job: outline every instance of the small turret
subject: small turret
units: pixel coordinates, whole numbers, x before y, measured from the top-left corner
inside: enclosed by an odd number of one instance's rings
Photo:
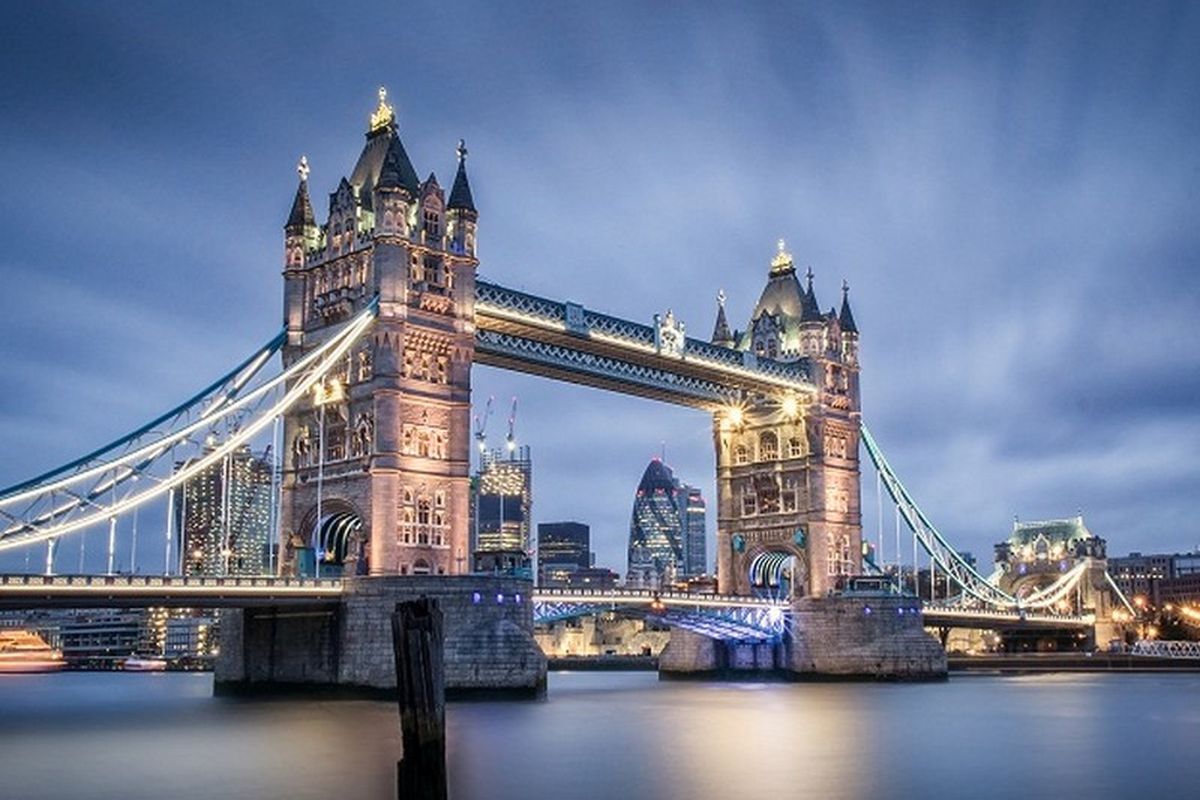
[[[839,323],[843,333],[848,333],[857,334],[858,330],[855,323],[848,300],[849,284],[843,279],[842,289],[843,295],[841,308],[839,316]]]
[[[465,167],[465,160],[468,152],[464,140],[460,139],[456,151],[458,159],[458,167],[447,205],[448,225],[447,233],[451,249],[455,252],[471,256],[475,255],[476,226],[478,217]]]
[[[802,311],[800,320],[801,324],[808,323],[822,323],[825,321],[814,293],[813,282],[814,275],[810,266],[806,272],[806,289],[802,297]]]
[[[727,322],[725,311],[725,294],[723,290],[720,290],[717,295],[718,305],[718,311],[712,339],[712,344],[723,347],[732,348],[735,344],[735,338]]]
[[[290,269],[304,266],[306,253],[318,245],[319,232],[309,194],[307,180],[310,170],[306,156],[302,156],[297,166],[299,181],[292,207],[285,228],[285,266]]]

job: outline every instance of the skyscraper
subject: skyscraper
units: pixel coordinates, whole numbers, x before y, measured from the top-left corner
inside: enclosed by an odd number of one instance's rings
[[[680,511],[683,525],[683,540],[685,571],[685,577],[693,577],[705,574],[707,570],[706,529],[706,504],[699,488],[684,485],[678,495],[681,505]]]
[[[704,501],[698,489],[681,485],[670,468],[658,458],[654,458],[647,467],[638,486],[632,512],[628,553],[627,585],[645,588],[661,588],[669,586],[676,581],[704,571]],[[699,572],[693,572],[693,566],[699,563]]]
[[[254,456],[248,447],[243,447],[205,470],[174,490],[174,504],[182,573],[190,575],[261,575],[269,572],[269,559],[271,508],[271,467],[267,458]]]
[[[538,584],[542,586],[564,585],[569,583],[572,576],[578,572],[591,566],[590,530],[587,525],[576,522],[540,523],[537,528],[538,578]]]
[[[496,557],[501,553],[509,556],[504,563],[514,563],[511,559],[520,553],[525,560],[518,559],[524,567],[528,566],[528,554],[531,548],[532,464],[529,446],[523,446],[509,453],[497,449],[484,453],[476,481],[475,526],[476,533],[475,552],[477,569],[487,569],[481,563],[497,564]]]

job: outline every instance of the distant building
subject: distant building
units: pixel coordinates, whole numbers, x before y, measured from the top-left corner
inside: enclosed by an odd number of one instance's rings
[[[1108,558],[1108,571],[1126,597],[1144,596],[1154,606],[1169,602],[1191,602],[1200,600],[1200,551],[1183,554],[1147,554],[1132,552],[1128,556]]]
[[[254,456],[245,445],[173,490],[181,570],[185,575],[256,576],[270,572],[271,508],[271,466],[267,458]],[[177,469],[187,468],[191,461],[177,465]]]
[[[588,526],[577,522],[538,523],[537,530],[538,583],[542,586],[564,586],[570,583],[570,576],[576,572],[590,567],[592,562],[590,547],[590,530]]]
[[[571,588],[608,589],[615,588],[620,575],[606,567],[590,567],[573,572],[569,577],[567,585]]]
[[[682,502],[681,513],[683,526],[684,572],[685,577],[703,576],[707,571],[706,530],[706,505],[700,489],[686,485],[681,488],[679,497]]]
[[[532,469],[530,449],[526,446],[509,453],[494,449],[484,454],[475,482],[476,491],[474,506],[475,539],[474,550],[476,571],[495,572],[496,554],[508,554],[500,561],[511,562],[516,554],[524,556],[515,569],[528,571],[531,545]]]
[[[700,566],[696,574],[704,573],[704,502],[699,490],[680,484],[669,467],[656,457],[648,465],[637,488],[632,512],[628,551],[627,585],[644,588],[663,588],[691,576],[695,565]]]

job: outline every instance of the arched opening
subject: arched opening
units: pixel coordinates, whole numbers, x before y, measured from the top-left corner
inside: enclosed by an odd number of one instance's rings
[[[301,530],[308,532],[306,538],[309,564],[319,559],[321,577],[336,577],[346,575],[364,575],[368,573],[367,538],[362,518],[357,509],[347,502],[337,499],[323,502],[319,521],[315,507],[306,515]],[[301,566],[301,574],[312,574],[313,570]],[[312,553],[312,545],[315,541],[317,551]]]
[[[794,553],[782,550],[766,550],[755,555],[751,560],[749,566],[749,578],[751,594],[756,597],[789,598],[805,591],[800,561]]]
[[[431,567],[429,563],[423,559],[418,559],[414,562],[412,571],[414,575],[427,575],[431,574]]]

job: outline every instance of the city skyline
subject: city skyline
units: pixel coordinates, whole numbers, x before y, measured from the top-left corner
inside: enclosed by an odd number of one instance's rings
[[[862,337],[864,412],[914,494],[963,548],[986,554],[1013,517],[1047,519],[1083,513],[1115,551],[1185,551],[1197,545],[1194,492],[1200,473],[1188,456],[1197,435],[1197,242],[1188,201],[1197,149],[1194,8],[1162,5],[1143,15],[1117,6],[1104,15],[1020,5],[997,17],[962,8],[860,16],[831,7],[746,17],[665,17],[642,26],[597,12],[527,26],[476,11],[424,8],[402,22],[474,68],[451,72],[409,61],[404,69],[336,47],[348,31],[318,9],[289,21],[238,10],[215,31],[202,11],[145,11],[101,17],[48,5],[24,13],[5,62],[3,141],[4,208],[15,220],[2,268],[22,290],[1,301],[0,432],[11,455],[0,471],[6,486],[111,438],[191,393],[272,331],[279,316],[279,236],[294,188],[293,163],[307,152],[320,202],[351,160],[377,85],[389,85],[413,160],[445,170],[459,136],[467,139],[481,224],[481,275],[647,323],[668,308],[706,339],[719,288],[727,292],[730,324],[743,329],[779,236],[815,273],[822,307],[847,277]],[[521,395],[524,405],[521,441],[537,446],[548,481],[587,480],[588,498],[547,482],[534,519],[582,519],[596,531],[597,562],[620,567],[629,478],[665,439],[677,469],[712,497],[711,420],[704,414],[482,368],[475,372],[474,397]],[[509,82],[484,70],[478,53],[498,49]],[[718,33],[739,42],[737,61],[704,45]],[[864,534],[873,532],[873,487],[863,482]],[[223,85],[248,73],[257,79],[244,93],[223,92]],[[648,45],[669,31],[677,44],[669,58]],[[309,19],[334,31],[325,41],[308,40]],[[375,35],[380,43],[402,20],[384,15]],[[582,453],[590,473],[566,477]]]

